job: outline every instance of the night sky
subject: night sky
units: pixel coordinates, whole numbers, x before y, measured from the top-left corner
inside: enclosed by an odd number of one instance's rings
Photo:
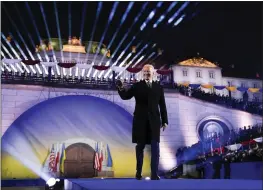
[[[159,8],[153,18],[146,27],[144,31],[140,32],[140,27],[146,19],[151,11],[155,8],[158,2],[149,2],[145,10],[139,19],[137,23],[132,29],[117,55],[127,46],[134,35],[136,35],[136,39],[132,45],[137,45],[140,41],[142,44],[138,49],[142,48],[144,44],[148,43],[152,44],[157,43],[157,47],[163,49],[165,53],[156,60],[158,66],[165,64],[169,65],[198,55],[210,61],[218,63],[223,69],[223,73],[228,76],[248,77],[255,78],[257,72],[262,79],[262,46],[262,2],[201,2],[197,4],[192,1],[182,14],[186,14],[185,19],[177,26],[167,25],[168,20],[184,2],[179,2],[156,29],[153,29],[153,25],[158,19],[167,9],[172,2],[164,2],[161,8]],[[33,19],[31,18],[25,2],[1,2],[2,32],[7,36],[10,31],[15,39],[19,42],[20,46],[24,48],[23,44],[18,36],[17,28],[30,48],[35,51],[28,35],[29,33],[35,44],[39,44],[39,39],[32,20],[34,19],[40,35],[42,39],[48,38],[46,29],[41,11],[39,2],[27,2],[32,12]],[[57,2],[57,6],[61,35],[62,39],[67,39],[70,34],[69,29],[69,12],[71,12],[71,36],[80,36],[82,21],[84,24],[82,41],[89,41],[91,37],[91,33],[96,15],[98,2]],[[127,18],[121,27],[111,49],[113,51],[131,26],[135,18],[139,13],[144,2],[135,2]],[[114,2],[103,2],[102,10],[97,24],[93,41],[99,42],[106,27],[107,22]],[[53,2],[42,2],[51,38],[58,38],[57,25]],[[103,43],[107,45],[119,26],[121,18],[127,7],[129,2],[120,2],[114,17],[107,32]],[[86,3],[87,7],[85,17],[85,22],[83,22],[83,8]],[[10,18],[12,19],[16,27],[11,23]],[[152,53],[149,49],[148,54]],[[192,17],[195,12],[196,16]],[[234,64],[234,68],[230,67]]]

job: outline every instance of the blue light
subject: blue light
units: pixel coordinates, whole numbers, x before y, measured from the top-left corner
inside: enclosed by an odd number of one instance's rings
[[[154,17],[155,13],[155,11],[151,11],[151,12],[148,17],[150,19],[152,19]]]
[[[146,26],[146,25],[145,21],[140,28],[141,31],[143,31],[143,30]]]

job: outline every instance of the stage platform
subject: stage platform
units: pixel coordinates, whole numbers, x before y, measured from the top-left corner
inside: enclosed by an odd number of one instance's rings
[[[111,178],[99,179],[91,178],[89,179],[64,179],[64,189],[67,190],[262,190],[262,180],[239,180],[229,179],[231,180],[219,179],[214,180],[212,179],[162,179],[159,181],[143,180],[139,181],[131,178]],[[28,179],[26,180],[3,180],[1,186],[2,190],[44,190],[45,181],[41,179]]]
[[[65,186],[65,190],[134,190],[138,189],[143,190],[199,190],[262,190],[262,180],[231,180],[219,179],[217,180],[211,179],[163,179],[158,181],[144,180],[139,181],[134,179],[128,179],[122,178],[124,179],[66,179],[64,184]]]

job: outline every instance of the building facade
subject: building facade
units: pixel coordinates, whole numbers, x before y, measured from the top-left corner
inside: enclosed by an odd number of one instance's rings
[[[181,62],[177,64],[172,67],[173,73],[173,78],[175,83],[184,84],[199,84],[203,85],[224,86],[238,88],[251,88],[255,89],[258,88],[262,88],[262,81],[257,79],[236,78],[234,77],[226,77],[222,75],[222,69],[215,64],[206,60],[202,58],[192,58],[194,59],[189,59]],[[257,101],[262,102],[262,93],[258,92],[252,92],[248,91],[249,101]],[[229,95],[229,91],[226,89],[220,90],[216,90],[212,88],[210,89],[206,89],[201,87],[203,91],[209,92],[213,92],[213,91],[217,94],[225,95]],[[243,99],[243,92],[236,90],[231,91],[231,97],[238,99]]]

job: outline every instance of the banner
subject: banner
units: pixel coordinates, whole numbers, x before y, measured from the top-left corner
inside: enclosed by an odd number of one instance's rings
[[[236,87],[232,86],[226,86],[226,89],[232,92],[236,91],[237,90]]]
[[[225,86],[215,86],[213,87],[217,90],[222,90],[226,88]]]
[[[200,85],[204,88],[209,89],[213,88],[213,85],[209,84],[203,84],[205,85]]]
[[[202,85],[200,84],[189,84],[189,88],[190,87],[194,89],[198,88]]]
[[[255,93],[259,92],[260,89],[258,88],[249,88],[248,90],[253,93]]]
[[[241,92],[246,92],[248,89],[249,88],[243,87],[238,87],[237,90]]]

